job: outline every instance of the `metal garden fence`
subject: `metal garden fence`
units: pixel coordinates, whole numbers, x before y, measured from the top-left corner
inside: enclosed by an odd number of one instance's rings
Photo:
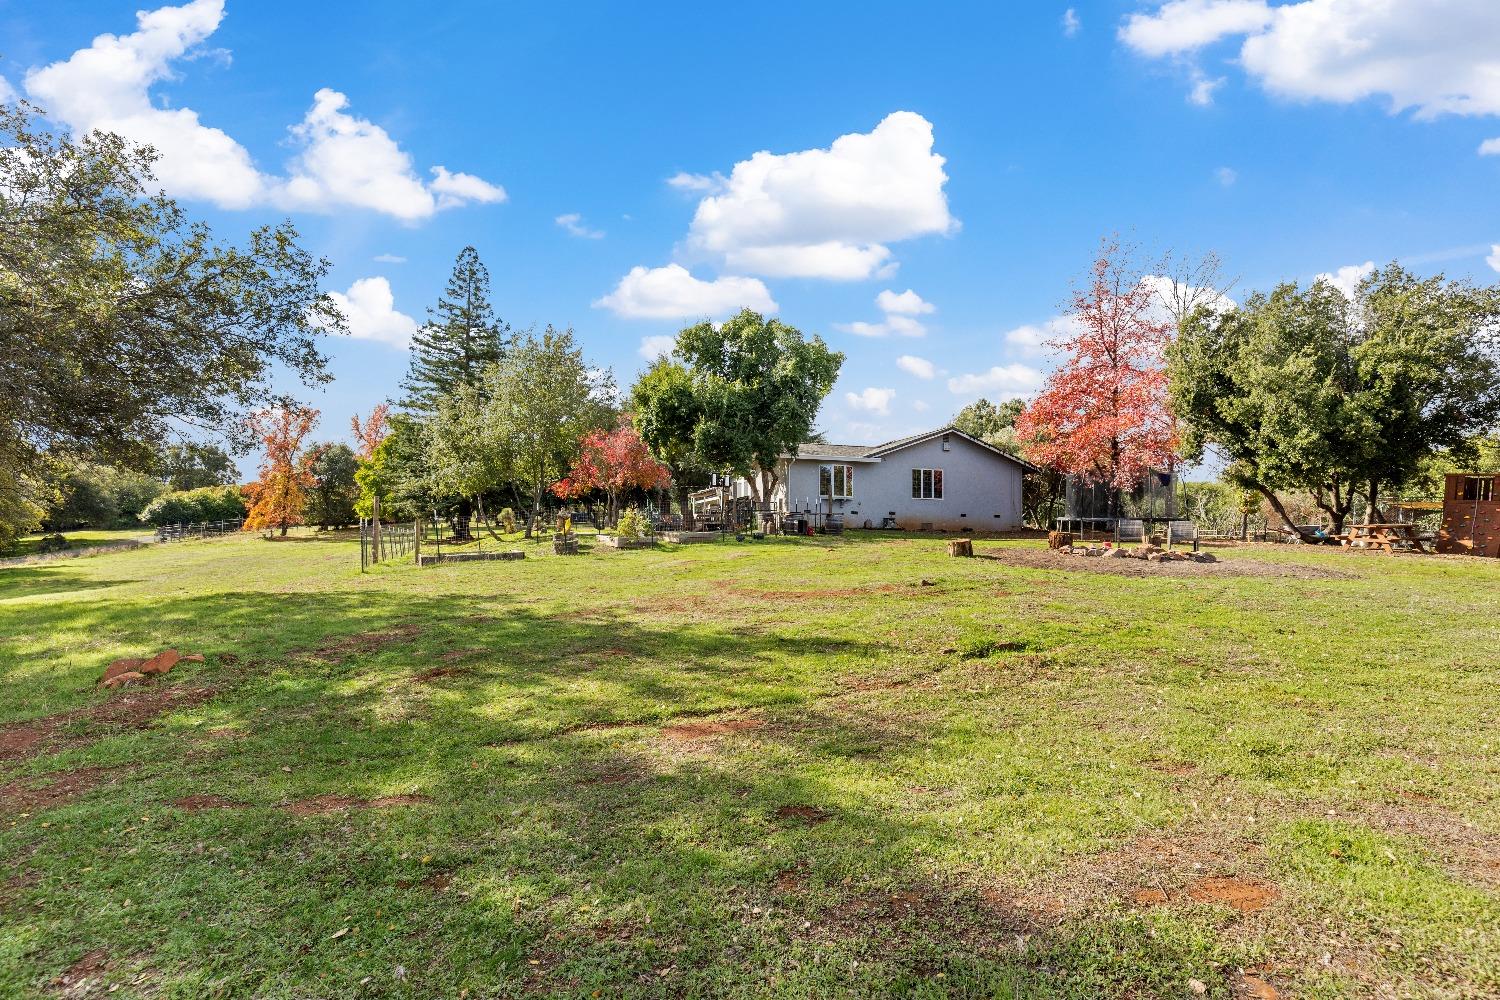
[[[222,537],[240,532],[243,526],[243,519],[209,522],[185,523],[161,525],[156,528],[155,539],[159,542],[181,541],[191,539],[202,539]]]

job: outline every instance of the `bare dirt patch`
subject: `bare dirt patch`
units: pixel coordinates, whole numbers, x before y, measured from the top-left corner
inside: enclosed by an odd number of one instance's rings
[[[1022,906],[997,890],[967,886],[917,885],[889,891],[857,892],[822,912],[807,932],[816,937],[855,937],[892,940],[924,938],[962,946],[980,952],[1013,951],[1018,939],[1040,932],[1057,921],[1047,914]]]
[[[750,731],[762,728],[767,724],[761,720],[739,719],[741,720],[699,721],[690,721],[663,727],[659,734],[669,739],[680,741],[694,741],[729,734]]]
[[[912,588],[892,583],[874,584],[856,587],[803,590],[762,590],[747,588],[730,581],[719,581],[720,585],[724,590],[752,600],[775,601],[799,601],[840,598],[849,598],[904,591]]]
[[[316,816],[362,810],[393,808],[429,804],[432,800],[425,795],[406,794],[380,797],[372,799],[362,799],[334,794],[324,794],[307,799],[295,801],[281,806],[283,810],[297,816]]]
[[[828,811],[815,806],[800,804],[779,806],[773,814],[778,820],[793,821],[811,827],[827,821],[832,818],[832,814]]]
[[[108,780],[121,769],[113,768],[91,767],[48,775],[42,778],[19,779],[0,787],[0,813],[13,814],[38,812],[70,803]]]
[[[1280,897],[1280,891],[1268,883],[1223,876],[1203,879],[1187,888],[1187,896],[1195,901],[1225,905],[1242,912],[1257,912]]]
[[[172,805],[176,808],[191,812],[220,809],[230,809],[243,808],[245,804],[216,794],[194,794],[173,800]]]
[[[1237,995],[1248,1000],[1279,1000],[1281,993],[1258,973],[1246,970],[1240,973],[1238,985]]]
[[[441,679],[472,674],[472,669],[461,667],[446,666],[431,668],[416,675],[412,679],[412,683],[429,683]]]
[[[195,707],[208,701],[218,692],[211,686],[193,687],[177,686],[129,689],[103,703],[42,718],[0,727],[0,762],[27,760],[48,752],[89,744],[105,735],[88,730],[88,724],[128,729],[145,729],[161,715],[173,710]],[[73,731],[80,726],[85,727],[84,731]]]
[[[587,769],[579,779],[579,784],[608,786],[630,784],[645,780],[650,774],[640,761],[632,759],[611,760]]]
[[[336,663],[341,662],[349,656],[373,653],[392,645],[410,641],[423,632],[422,626],[408,624],[389,629],[351,635],[329,642],[306,654],[314,658]]]
[[[1352,579],[1357,575],[1330,568],[1284,563],[1270,563],[1247,559],[1237,559],[1208,563],[1186,562],[1146,562],[1135,559],[1118,559],[1069,555],[1043,548],[1004,547],[976,552],[976,557],[1027,568],[1096,573],[1132,577],[1265,577],[1311,579]]]

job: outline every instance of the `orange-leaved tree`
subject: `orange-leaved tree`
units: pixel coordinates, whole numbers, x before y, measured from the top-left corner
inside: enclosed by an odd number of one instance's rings
[[[635,430],[631,418],[627,415],[622,417],[614,430],[591,432],[580,441],[580,453],[566,477],[554,485],[553,492],[562,498],[577,497],[594,490],[603,490],[609,498],[609,518],[613,522],[618,514],[618,499],[621,492],[628,489],[664,489],[671,484],[671,474],[667,467],[652,456],[648,447]]]
[[[1064,356],[1036,398],[1014,423],[1027,459],[1040,466],[1109,488],[1112,497],[1136,486],[1149,470],[1173,468],[1178,436],[1168,405],[1164,351],[1172,336],[1172,323],[1164,321],[1156,289],[1135,274],[1117,241],[1106,240],[1091,270],[1087,286],[1074,291],[1069,315],[1071,332],[1048,343]]]
[[[351,418],[352,429],[359,446],[355,454],[360,461],[368,461],[376,449],[389,433],[388,421],[389,403],[380,403],[373,408],[369,416],[362,423],[358,414],[354,414]]]
[[[254,493],[254,502],[247,514],[243,530],[262,530],[279,529],[280,535],[285,536],[289,526],[301,524],[307,488],[311,485],[312,476],[307,462],[298,460],[301,442],[317,422],[319,411],[299,406],[260,409],[246,418],[250,428],[262,441],[265,454]]]

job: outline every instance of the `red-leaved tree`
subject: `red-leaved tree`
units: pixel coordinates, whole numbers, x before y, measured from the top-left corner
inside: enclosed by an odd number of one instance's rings
[[[265,455],[253,493],[254,501],[247,514],[243,531],[278,529],[284,537],[289,526],[301,524],[306,492],[313,480],[307,462],[299,460],[298,454],[302,441],[319,419],[319,410],[301,407],[262,409],[246,419],[252,431],[262,439]]]
[[[358,443],[357,456],[361,461],[368,461],[389,432],[388,422],[389,404],[381,403],[373,408],[368,418],[362,423],[358,414],[351,416],[352,429]]]
[[[1162,319],[1156,291],[1129,268],[1119,243],[1106,239],[1086,287],[1075,291],[1069,312],[1073,333],[1048,343],[1063,354],[1062,364],[1048,379],[1038,397],[1020,414],[1015,426],[1027,458],[1037,465],[1118,491],[1132,489],[1150,469],[1172,468],[1178,437],[1168,406],[1164,350],[1172,336],[1172,325]]]
[[[580,443],[580,453],[566,476],[552,487],[554,494],[563,498],[576,497],[595,490],[603,490],[608,496],[610,521],[614,521],[618,514],[618,497],[626,489],[663,489],[670,485],[671,475],[667,467],[653,457],[645,443],[634,429],[629,416],[624,416],[613,431],[596,431],[584,437]]]

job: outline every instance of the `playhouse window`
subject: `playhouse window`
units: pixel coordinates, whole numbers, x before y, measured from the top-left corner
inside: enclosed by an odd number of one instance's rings
[[[941,500],[943,496],[943,471],[939,469],[912,469],[912,499],[932,499]]]
[[[820,470],[820,498],[847,499],[852,498],[852,465],[821,465]]]
[[[1490,502],[1493,498],[1493,491],[1494,479],[1486,477],[1466,477],[1463,482],[1463,500],[1468,501]]]

